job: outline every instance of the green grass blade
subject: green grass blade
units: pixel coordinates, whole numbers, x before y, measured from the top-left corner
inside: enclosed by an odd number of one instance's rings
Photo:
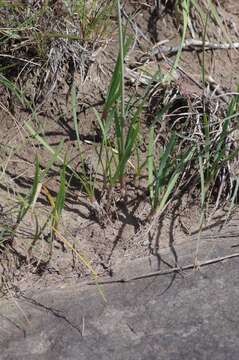
[[[185,40],[187,30],[189,14],[190,4],[190,0],[182,0],[182,4],[181,2],[183,13],[183,26],[181,40],[180,45],[173,64],[171,70],[165,76],[163,80],[165,82],[166,82],[170,81],[179,64],[180,59],[183,47]]]
[[[40,166],[39,162],[38,157],[36,157],[35,164],[35,172],[32,186],[31,191],[29,196],[28,196],[24,199],[19,211],[17,219],[17,223],[19,224],[25,216],[29,209],[33,203],[38,190],[38,186],[40,182]]]
[[[44,170],[41,175],[41,182],[42,182],[44,177],[47,176],[48,173],[51,168],[58,158],[63,148],[64,142],[64,140],[62,139],[56,150],[49,161],[47,163]]]
[[[78,149],[81,154],[81,147],[79,131],[78,123],[77,118],[77,103],[76,88],[74,83],[71,89],[71,92],[72,108],[73,121],[76,135],[78,148]]]
[[[106,98],[105,104],[103,110],[103,118],[107,118],[108,112],[112,107],[121,94],[122,73],[121,53],[119,53],[118,57],[112,77],[108,92]],[[129,47],[131,43],[131,39],[127,38],[124,42],[123,51],[123,59],[124,59],[128,51]]]
[[[147,161],[148,177],[148,186],[150,197],[151,204],[153,204],[154,193],[153,189],[154,179],[154,174],[153,176],[154,170],[154,156],[153,152],[154,148],[154,127],[153,125],[150,129],[149,136],[149,140],[147,157]]]
[[[66,181],[66,168],[67,164],[65,160],[60,174],[60,187],[57,194],[55,202],[54,215],[54,227],[57,228],[60,218],[62,211],[64,207],[65,201],[65,191],[66,185],[65,187]]]

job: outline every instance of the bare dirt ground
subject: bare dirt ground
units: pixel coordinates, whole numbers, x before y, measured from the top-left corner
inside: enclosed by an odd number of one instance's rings
[[[117,200],[117,193],[111,211],[111,216],[107,216],[102,212],[105,221],[99,221],[93,212],[88,200],[82,192],[76,179],[72,178],[69,185],[59,230],[64,237],[82,254],[90,261],[93,268],[100,274],[114,274],[115,265],[123,261],[158,253],[163,248],[185,241],[190,241],[190,234],[198,231],[200,215],[199,202],[195,194],[186,195],[174,208],[169,208],[166,214],[156,225],[152,235],[144,222],[150,208],[145,196],[145,187],[128,184],[128,202]],[[50,245],[47,230],[40,238],[36,238],[36,219],[29,213],[17,229],[15,237],[11,241],[1,260],[4,281],[21,289],[32,287],[40,287],[64,281],[74,281],[88,273],[77,255],[57,238]],[[2,153],[3,164],[7,164],[4,177],[0,184],[0,201],[2,212],[0,221],[15,222],[14,211],[18,198],[29,190],[33,180],[35,156],[37,152],[42,169],[49,158],[47,151],[27,134],[22,124],[31,116],[19,103],[14,102],[4,88],[0,88],[0,98],[1,104],[0,121],[1,125],[0,140],[1,148],[5,149],[11,145],[18,145],[18,152],[6,160],[6,154]],[[97,160],[95,153],[95,148],[99,142],[99,131],[95,118],[94,108],[101,110],[118,51],[117,34],[113,33],[112,37],[97,53],[83,81],[81,74],[75,74],[75,80],[79,90],[78,101],[78,121],[83,150],[89,168],[95,167]],[[76,168],[80,162],[72,117],[72,111],[69,93],[70,87],[66,74],[62,73],[57,80],[57,85],[53,91],[40,102],[37,119],[41,124],[41,133],[52,147],[57,147],[62,139],[68,156],[72,160],[71,164]],[[126,14],[135,14],[134,21],[139,33],[138,38],[127,59],[127,65],[135,70],[137,61],[145,54],[149,54],[158,42],[164,43],[168,47],[179,45],[178,24],[170,10],[161,13],[156,17],[149,0],[146,5],[141,1],[129,1],[125,9]],[[210,80],[210,96],[227,98],[226,93],[235,91],[239,80],[238,66],[239,60],[238,50],[217,49],[205,52],[205,65],[206,73]],[[183,51],[180,63],[179,74],[176,84],[187,98],[202,96],[202,88],[196,84],[200,76],[202,61],[202,53],[192,48],[188,51]],[[235,0],[230,0],[217,5],[232,43],[239,40],[239,3]],[[35,207],[38,215],[38,222],[43,223],[49,213],[49,206],[46,196],[42,192]],[[59,189],[59,173],[56,167],[45,185],[53,197]],[[216,44],[223,35],[225,44],[229,41],[215,24],[209,24],[209,41]],[[25,88],[31,96],[37,87],[37,76],[31,74],[25,84]],[[164,60],[158,54],[149,58],[150,66],[160,65]],[[223,220],[224,213],[221,209],[210,221],[211,226]],[[202,36],[197,29],[192,28],[191,38]],[[144,113],[142,117],[143,126],[147,127],[147,118]],[[164,55],[172,61],[174,56]],[[141,156],[146,157],[143,147]],[[129,94],[133,85],[129,85]],[[135,35],[135,29],[130,30]]]

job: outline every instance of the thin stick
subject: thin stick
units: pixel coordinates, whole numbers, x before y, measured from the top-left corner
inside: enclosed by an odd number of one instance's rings
[[[172,55],[177,53],[180,49],[184,51],[203,51],[203,47],[205,51],[208,50],[219,50],[238,49],[239,47],[239,42],[229,43],[217,43],[205,42],[203,45],[203,41],[194,39],[190,39],[185,41],[183,45],[179,45],[174,47],[166,46],[159,47],[157,48],[153,48],[151,51],[151,55],[162,54]]]
[[[170,274],[173,273],[181,272],[184,270],[197,269],[200,267],[206,266],[220,262],[221,262],[228,259],[239,257],[239,253],[233,253],[235,254],[231,254],[221,257],[213,258],[206,261],[194,263],[186,265],[182,267],[178,266],[170,269],[161,271],[161,270],[144,274],[137,276],[129,278],[122,278],[122,279],[99,281],[98,284],[104,284],[123,283],[127,283],[138,280],[157,276]],[[86,284],[89,285],[95,285],[95,283],[94,282],[90,282]]]
[[[27,59],[22,58],[13,56],[14,55],[4,54],[0,54],[0,57],[5,58],[9,58],[19,61],[25,62],[29,64],[35,65],[36,66],[40,66],[40,64]]]

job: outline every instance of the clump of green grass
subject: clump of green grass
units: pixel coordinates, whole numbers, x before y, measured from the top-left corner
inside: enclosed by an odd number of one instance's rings
[[[130,111],[129,104],[126,105],[125,100],[124,67],[124,61],[130,41],[126,40],[124,43],[123,37],[120,36],[120,50],[117,62],[114,70],[103,110],[102,116],[96,112],[96,117],[101,131],[102,143],[99,153],[99,161],[102,165],[103,171],[104,182],[110,193],[113,187],[119,182],[121,191],[123,193],[125,189],[125,179],[127,171],[127,164],[135,148],[139,132],[139,117],[142,105],[132,112]],[[110,135],[113,127],[114,141],[110,143]],[[121,35],[123,33],[121,28],[120,33]]]

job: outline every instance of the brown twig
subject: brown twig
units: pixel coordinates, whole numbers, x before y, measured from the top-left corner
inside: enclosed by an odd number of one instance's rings
[[[197,261],[197,263],[192,263],[179,268],[179,266],[171,268],[167,270],[161,270],[148,273],[133,277],[129,278],[124,278],[113,280],[97,281],[97,285],[105,284],[122,283],[127,283],[142,279],[149,278],[157,276],[170,274],[173,273],[181,272],[184,270],[197,269],[201,267],[206,266],[220,262],[221,262],[228,259],[239,257],[239,253],[233,253],[235,254],[231,254],[221,257],[213,258],[206,261],[202,261],[202,262]],[[94,282],[90,282],[86,284],[89,285],[96,285],[96,283]]]
[[[202,40],[191,39],[187,40],[186,40],[182,47],[180,46],[182,45],[174,46],[168,46],[154,47],[151,51],[150,55],[154,56],[155,55],[165,54],[166,55],[172,55],[176,54],[181,48],[183,51],[195,51],[212,50],[221,50],[238,49],[239,47],[239,42],[229,43],[217,43],[205,42],[205,44]]]

